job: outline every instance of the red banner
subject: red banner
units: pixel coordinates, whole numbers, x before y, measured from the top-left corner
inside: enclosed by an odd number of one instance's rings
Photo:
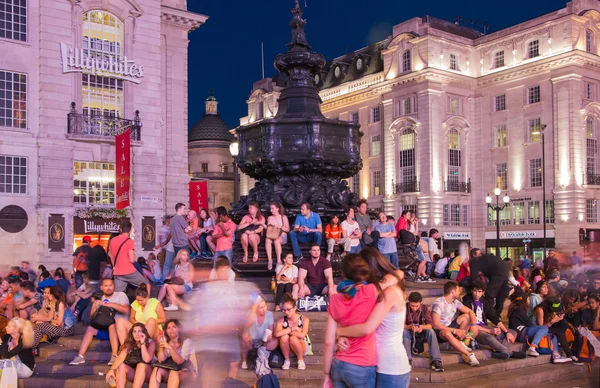
[[[190,196],[189,201],[190,205],[190,209],[196,211],[199,215],[199,210],[202,208],[208,209],[209,204],[208,201],[208,181],[204,180],[205,181],[194,181],[189,183],[189,194]]]
[[[126,208],[130,205],[130,190],[131,158],[130,135],[130,127],[122,133],[116,136],[116,209],[118,210]]]

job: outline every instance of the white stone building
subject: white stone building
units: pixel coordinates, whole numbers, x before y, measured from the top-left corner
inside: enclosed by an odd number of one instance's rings
[[[92,234],[95,243],[106,243],[107,232],[117,228],[122,219],[82,219],[76,215],[94,208],[97,213],[115,208],[115,132],[118,127],[135,124],[131,139],[131,206],[125,214],[134,224],[136,247],[139,255],[155,242],[152,227],[160,225],[160,217],[168,210],[173,212],[176,201],[188,202],[187,121],[187,67],[188,33],[206,22],[207,16],[187,12],[185,0],[3,0],[0,16],[0,170],[0,268],[16,265],[24,259],[53,268],[59,265],[71,270],[71,254],[84,234]]]
[[[442,232],[445,247],[455,247],[460,240],[469,240],[473,246],[493,248],[496,242],[495,213],[488,211],[484,197],[498,187],[510,196],[512,203],[500,214],[502,256],[516,257],[525,254],[525,244],[538,256],[543,245],[542,162],[541,132],[544,128],[545,146],[547,245],[569,253],[583,244],[583,235],[592,241],[600,241],[600,169],[598,155],[600,122],[600,1],[574,0],[561,9],[511,27],[485,35],[475,30],[431,17],[414,18],[394,26],[392,35],[386,40],[330,61],[314,79],[323,100],[322,109],[326,116],[359,122],[364,133],[361,150],[365,168],[349,182],[361,196],[369,199],[370,208],[380,208],[397,217],[403,209],[417,210],[423,231],[435,227]],[[257,81],[248,102],[248,116],[241,119],[241,124],[273,115],[277,108],[276,100],[285,80],[278,79]],[[309,37],[319,32],[308,29]]]

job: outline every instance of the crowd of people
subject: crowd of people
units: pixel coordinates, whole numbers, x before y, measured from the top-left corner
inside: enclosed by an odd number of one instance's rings
[[[398,269],[397,241],[404,236],[419,236],[418,218],[404,211],[398,221],[381,211],[373,221],[367,213],[367,202],[362,200],[357,208],[347,208],[343,223],[335,215],[324,229],[319,216],[305,203],[294,223],[290,224],[280,203],[270,205],[271,216],[262,215],[258,204],[252,203],[239,226],[230,219],[225,208],[189,213],[184,204],[177,204],[175,216],[164,218],[159,234],[158,253],[136,258],[130,222],[122,222],[120,233],[111,236],[104,256],[86,235],[73,255],[72,282],[59,267],[51,274],[42,264],[36,272],[26,260],[12,270],[0,283],[0,305],[5,331],[0,348],[0,358],[14,358],[19,379],[32,376],[40,343],[72,335],[78,320],[87,324],[77,355],[69,365],[82,365],[93,338],[110,342],[111,355],[105,380],[113,386],[124,387],[129,380],[135,387],[157,387],[166,380],[171,388],[208,376],[212,363],[228,363],[228,376],[235,379],[238,368],[255,368],[256,353],[281,353],[281,370],[291,369],[293,357],[299,370],[306,369],[305,357],[311,354],[310,318],[299,311],[298,301],[307,297],[329,296],[325,341],[325,386],[407,387],[414,356],[423,353],[427,342],[430,368],[436,372],[444,372],[440,348],[443,343],[460,353],[468,366],[481,365],[474,352],[482,345],[491,348],[493,357],[503,360],[549,354],[553,363],[584,364],[594,351],[600,352],[600,275],[586,276],[573,258],[571,268],[562,268],[552,249],[544,260],[532,262],[528,258],[515,262],[484,254],[478,249],[452,251],[440,257],[436,228],[415,241],[414,250],[418,260],[413,281],[432,282],[432,278],[446,278],[442,295],[427,307],[420,292],[405,293],[405,273]],[[284,313],[277,320],[258,289],[241,287],[232,268],[232,243],[239,237],[244,254],[242,261],[257,260],[259,243],[268,247],[269,269],[275,264],[275,312]],[[179,320],[167,319],[167,311],[190,310],[194,329],[184,331]],[[212,256],[214,265],[201,284],[192,259]],[[336,283],[330,258],[337,246],[343,253],[341,282]],[[309,257],[302,257],[300,243],[310,244]],[[125,293],[128,287],[135,289],[133,303]],[[293,246],[290,252],[283,251],[289,238]],[[200,366],[195,351],[206,355]],[[153,285],[158,291],[157,299],[150,296]]]

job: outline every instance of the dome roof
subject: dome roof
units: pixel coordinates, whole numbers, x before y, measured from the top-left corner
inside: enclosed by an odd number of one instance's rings
[[[206,114],[190,129],[188,136],[188,142],[207,140],[220,140],[229,142],[233,141],[234,137],[229,131],[230,129],[226,122],[217,114]]]

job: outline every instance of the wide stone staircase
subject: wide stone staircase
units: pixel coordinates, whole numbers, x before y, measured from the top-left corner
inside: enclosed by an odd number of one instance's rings
[[[586,387],[599,387],[600,360],[588,366],[575,366],[570,364],[550,365],[550,356],[541,356],[536,358],[500,360],[492,359],[490,350],[477,350],[476,355],[482,365],[478,367],[471,367],[465,364],[457,352],[441,348],[445,372],[436,372],[429,369],[429,358],[414,355],[411,376],[411,386],[443,387],[512,387],[531,387],[546,386],[559,388]],[[19,382],[19,387],[32,388],[98,388],[107,386],[104,374],[110,369],[106,364],[110,358],[109,342],[94,340],[86,355],[87,363],[73,367],[67,364],[76,356],[85,328],[81,323],[76,326],[75,336],[59,339],[54,343],[41,345],[35,373],[31,378]],[[279,378],[282,387],[289,388],[301,387],[305,388],[322,387],[323,371],[324,332],[328,313],[316,312],[304,314],[311,319],[309,334],[313,345],[313,355],[305,358],[307,369],[303,371],[297,369],[297,360],[292,357],[292,365],[289,371],[273,370]],[[430,284],[407,283],[407,292],[418,291],[423,294],[425,303],[430,304],[442,294],[443,280]],[[270,311],[274,310],[274,297],[270,289],[270,277],[263,276],[247,279],[256,283],[267,299]],[[237,378],[251,385],[257,381],[253,372],[240,370]],[[185,320],[185,312],[167,312],[167,318],[176,318]],[[221,386],[216,380],[209,388]],[[275,319],[281,318],[281,313],[275,313]],[[520,349],[520,344],[515,344],[514,349]],[[200,386],[199,382],[193,386]]]

